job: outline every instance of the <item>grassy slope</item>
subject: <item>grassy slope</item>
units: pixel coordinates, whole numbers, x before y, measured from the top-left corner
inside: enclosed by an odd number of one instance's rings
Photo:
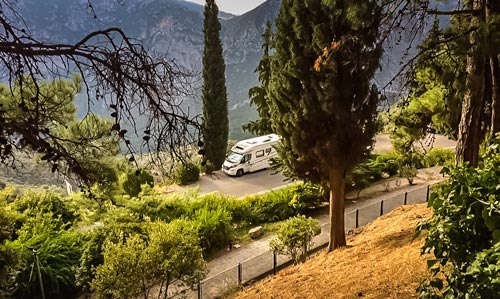
[[[341,299],[354,298],[417,298],[416,289],[426,274],[426,257],[419,256],[423,240],[421,238],[413,240],[416,225],[430,216],[430,212],[423,203],[422,205],[400,207],[394,211],[381,217],[364,227],[348,238],[348,246],[328,254],[321,252],[314,258],[303,264],[282,271],[276,276],[262,281],[235,295],[235,298],[249,298],[253,299],[262,298],[316,298],[320,299],[329,298]]]

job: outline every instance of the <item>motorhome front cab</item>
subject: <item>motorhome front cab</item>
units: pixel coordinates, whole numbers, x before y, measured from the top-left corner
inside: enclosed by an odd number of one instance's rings
[[[236,145],[232,147],[230,152],[222,166],[223,172],[229,175],[240,176],[244,174],[244,173],[253,172],[270,167],[271,158],[275,157],[277,153],[274,146],[278,144],[279,136],[275,134],[270,134],[268,135],[262,136],[240,141]]]

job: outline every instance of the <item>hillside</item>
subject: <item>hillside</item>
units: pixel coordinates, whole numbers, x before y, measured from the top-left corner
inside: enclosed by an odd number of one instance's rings
[[[416,225],[432,215],[425,204],[401,207],[379,218],[348,237],[348,246],[329,254],[321,253],[304,264],[289,268],[280,272],[275,276],[262,281],[237,294],[234,298],[262,299],[266,298],[281,299],[301,298],[316,299],[381,298],[417,298],[416,289],[426,274],[426,258],[419,255],[423,240],[422,238],[413,240]]]

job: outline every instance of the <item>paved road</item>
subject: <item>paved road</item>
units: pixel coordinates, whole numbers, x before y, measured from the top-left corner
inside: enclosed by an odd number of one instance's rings
[[[253,194],[266,191],[284,186],[290,183],[286,179],[283,175],[272,170],[263,170],[258,172],[246,174],[241,177],[230,177],[219,171],[210,176],[202,176],[199,182],[187,187],[199,187],[201,194],[213,192],[217,192],[238,197],[242,197],[249,194]]]
[[[279,173],[275,174],[273,170],[264,170],[254,173],[246,174],[241,177],[230,177],[221,172],[216,172],[211,176],[202,176],[199,182],[188,186],[190,188],[199,187],[202,194],[213,192],[217,192],[238,197],[263,192],[282,187],[290,183],[283,175]],[[421,144],[428,149],[430,145],[441,148],[454,148],[457,142],[450,140],[444,136],[439,135],[435,135],[433,141],[432,138],[424,140]],[[390,140],[388,133],[376,136],[375,151],[387,151],[393,149]]]

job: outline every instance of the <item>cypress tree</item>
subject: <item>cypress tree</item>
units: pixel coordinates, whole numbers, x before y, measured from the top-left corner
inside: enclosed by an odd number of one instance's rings
[[[272,126],[276,133],[282,136],[282,146],[278,149],[282,166],[297,177],[322,184],[330,189],[330,221],[331,225],[329,250],[345,245],[344,220],[344,195],[346,175],[368,151],[376,130],[376,110],[379,97],[376,90],[370,83],[377,68],[382,51],[377,45],[380,11],[375,0],[337,0],[333,1],[301,0],[283,0],[277,20],[273,43],[275,51],[271,61],[271,76],[269,86],[270,109]]]
[[[259,79],[260,85],[254,87],[249,90],[249,96],[251,99],[251,103],[257,106],[257,111],[259,115],[259,119],[251,122],[243,126],[243,130],[247,130],[256,135],[265,135],[273,132],[270,121],[267,92],[269,84],[270,74],[270,51],[272,40],[272,25],[270,21],[267,21],[265,30],[262,36],[263,38],[263,46],[262,44],[263,55],[259,64],[255,71],[259,73]]]
[[[222,46],[219,34],[221,27],[218,17],[218,8],[214,0],[207,0],[205,5],[204,14],[204,42],[203,65],[203,85],[202,90],[203,118],[202,131],[205,143],[205,152],[206,172],[210,173],[215,170],[220,169],[225,159],[228,136],[228,119],[227,96],[225,82],[225,65]]]

